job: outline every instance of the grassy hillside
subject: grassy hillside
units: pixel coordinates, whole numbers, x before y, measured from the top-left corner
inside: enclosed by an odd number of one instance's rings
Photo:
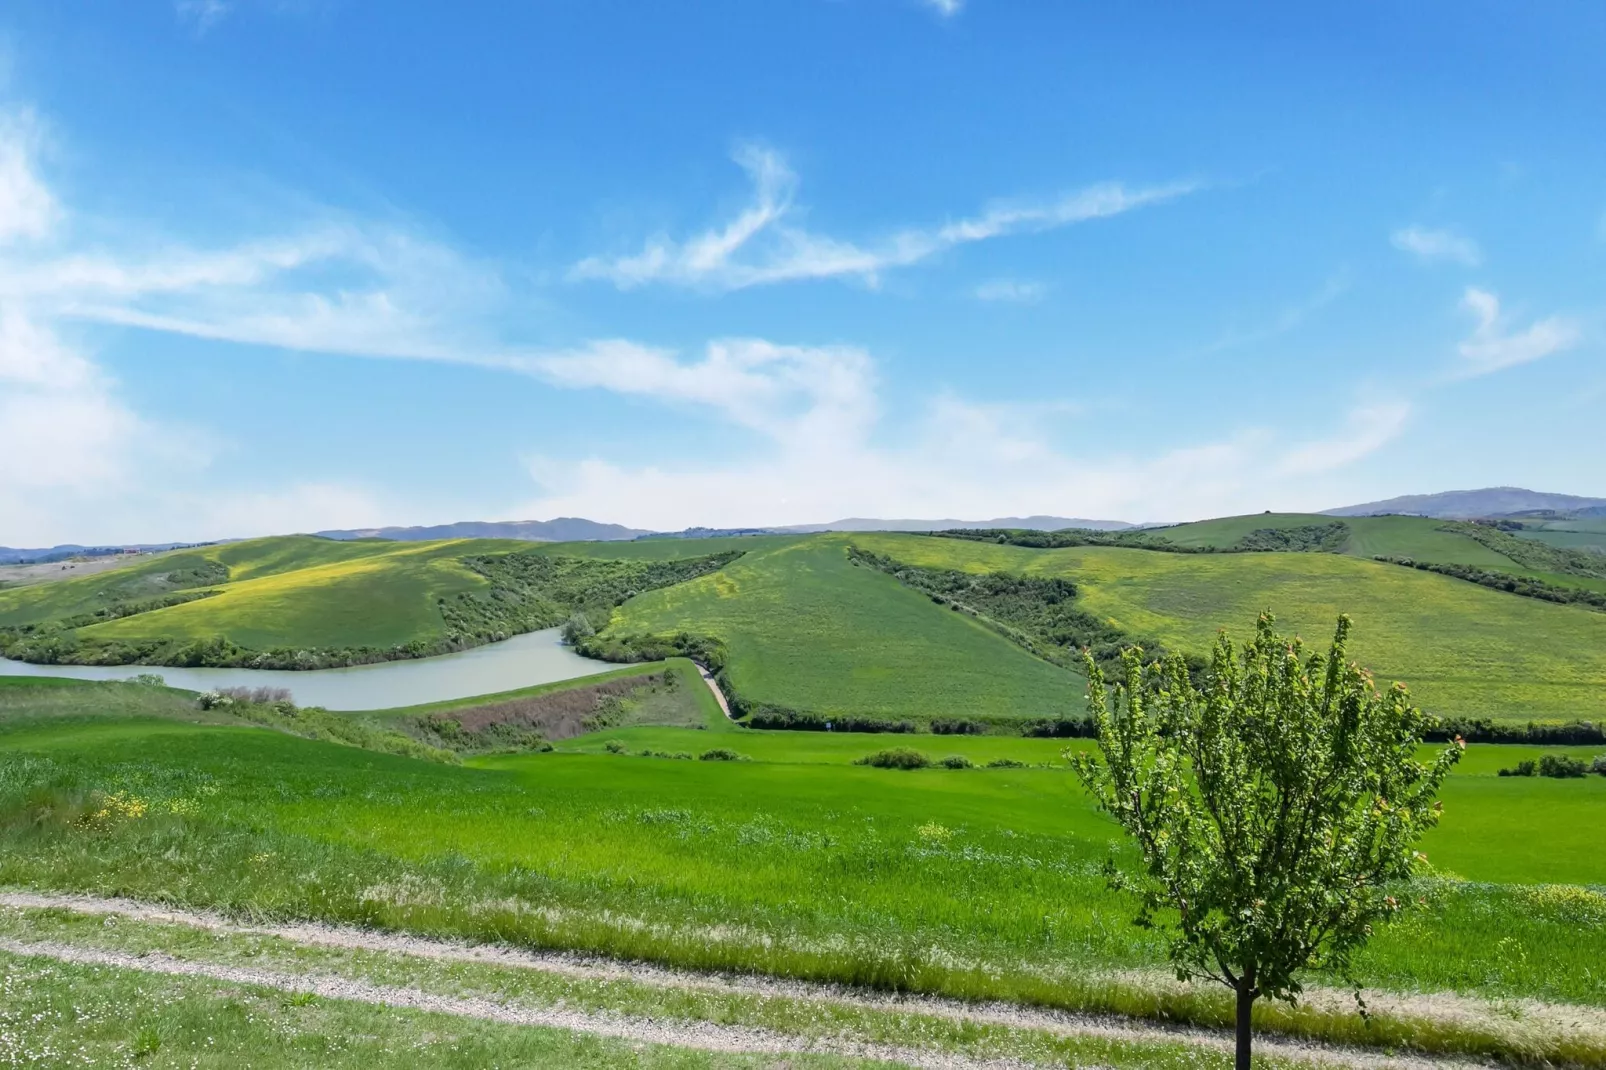
[[[86,628],[82,634],[88,640],[225,637],[241,646],[262,649],[297,645],[309,647],[388,646],[434,637],[444,631],[437,600],[488,587],[487,581],[460,564],[461,556],[507,549],[504,544],[461,541],[438,543],[371,543],[361,547],[366,553],[341,555],[337,552],[300,553],[303,547],[268,547],[270,553],[257,557],[235,556],[239,577],[217,596]]]
[[[1406,681],[1419,702],[1437,713],[1521,721],[1606,717],[1606,614],[1513,596],[1446,577],[1335,554],[1173,554],[1105,547],[1040,550],[917,536],[858,535],[855,544],[917,566],[982,571],[1012,571],[1069,578],[1079,585],[1081,604],[1133,634],[1150,635],[1180,649],[1206,652],[1220,626],[1245,635],[1259,611],[1272,607],[1286,629],[1318,642],[1330,637],[1337,614],[1348,611],[1358,621],[1352,652],[1382,679]]]
[[[480,540],[404,543],[288,537],[176,552],[110,572],[0,593],[0,626],[98,610],[135,596],[217,591],[210,597],[84,626],[75,635],[84,643],[168,651],[221,638],[241,649],[433,652],[454,633],[445,613],[459,603],[492,614],[524,597],[548,623],[560,622],[575,594],[541,569],[474,570],[474,556],[504,554],[574,563],[604,609],[629,593],[643,591],[614,610],[604,641],[683,633],[722,641],[728,657],[727,678],[739,697],[758,706],[832,719],[928,724],[935,718],[1009,722],[1073,715],[1080,711],[1082,682],[963,612],[954,612],[882,571],[849,562],[851,545],[918,567],[1068,579],[1077,586],[1076,607],[1126,634],[1194,654],[1205,653],[1220,626],[1242,634],[1265,607],[1312,641],[1325,640],[1341,610],[1357,617],[1356,656],[1384,678],[1405,680],[1423,705],[1437,713],[1508,721],[1606,719],[1606,613],[1546,603],[1452,578],[1368,560],[1373,552],[1519,570],[1507,557],[1474,539],[1417,517],[1352,518],[1345,553],[1178,554],[1102,545],[1039,550],[987,542],[879,533],[546,545]],[[1235,540],[1263,526],[1330,525],[1328,517],[1260,514],[1168,529],[1171,537],[1204,546]],[[737,561],[697,564],[720,551],[744,553]],[[489,617],[473,626],[472,639],[502,627]],[[1495,533],[1502,548],[1517,540]]]
[[[0,716],[0,883],[40,889],[122,895],[240,912],[256,919],[300,918],[602,954],[692,968],[751,972],[1194,1020],[1216,1006],[1210,993],[1172,997],[1159,941],[1129,924],[1134,904],[1110,892],[1101,871],[1114,831],[1058,761],[1053,768],[878,770],[842,763],[852,739],[740,730],[626,729],[572,743],[574,752],[478,759],[463,767],[427,763],[250,729],[121,716],[51,720]],[[1485,762],[1470,759],[1445,785],[1446,820],[1425,845],[1430,858],[1466,880],[1427,880],[1409,889],[1407,914],[1382,928],[1355,964],[1357,980],[1375,990],[1606,1004],[1594,967],[1606,950],[1602,897],[1586,888],[1553,886],[1606,882],[1593,837],[1606,813],[1606,779],[1548,780],[1497,778],[1488,769],[1522,752],[1505,747]],[[1036,742],[916,736],[902,741],[934,753],[1023,753]],[[695,752],[705,739],[746,754],[748,761],[678,761],[638,755],[639,749]],[[1340,1036],[1385,1045],[1387,1020]],[[1341,1023],[1308,1013],[1298,1020],[1320,1037]],[[603,739],[630,740],[630,754],[596,753]]]
[[[1513,534],[1555,547],[1591,551],[1606,554],[1606,518],[1525,522],[1523,530]]]
[[[584,608],[601,618],[623,593],[652,588],[702,566],[684,564],[697,550],[678,540],[599,554],[580,546],[555,547],[508,540],[446,540],[433,542],[339,541],[294,535],[216,546],[153,558],[127,569],[0,593],[0,627],[44,626],[17,654],[35,659],[188,664],[254,664],[252,652],[275,652],[275,666],[296,668],[435,653],[562,622],[572,609]],[[528,559],[560,561],[557,567],[517,567]],[[113,619],[88,620],[79,615],[100,613]]]
[[[729,651],[728,678],[742,697],[755,703],[826,715],[849,715],[918,722],[955,717],[1013,718],[1063,716],[1082,707],[1080,679],[1033,656],[968,618],[944,610],[885,574],[852,565],[847,559],[848,535],[828,535],[777,542],[752,551],[718,573],[638,597],[619,609],[607,635],[662,635],[686,631],[723,640]]]
[[[1511,571],[1520,568],[1517,562],[1462,535],[1441,529],[1446,522],[1430,518],[1396,516],[1338,518],[1327,515],[1266,513],[1215,519],[1160,529],[1154,533],[1180,546],[1228,548],[1258,530],[1316,528],[1342,521],[1350,530],[1339,551],[1347,555],[1369,558],[1378,556],[1405,557],[1438,563],[1461,564]]]

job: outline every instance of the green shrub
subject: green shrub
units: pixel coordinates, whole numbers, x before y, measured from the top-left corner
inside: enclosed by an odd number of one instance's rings
[[[987,768],[1021,768],[1025,767],[1025,763],[1011,758],[998,758],[987,763]]]
[[[950,755],[940,760],[939,764],[944,768],[953,769],[967,769],[974,768],[974,764],[969,758],[962,755]]]
[[[605,750],[610,753],[615,754],[624,754],[626,750],[625,744],[617,740],[610,740],[605,745]]]
[[[1589,770],[1584,760],[1565,755],[1545,755],[1540,758],[1538,765],[1538,773],[1542,776],[1556,778],[1583,778]]]
[[[1537,775],[1537,763],[1532,760],[1525,760],[1520,762],[1514,768],[1504,768],[1499,770],[1498,775],[1503,777],[1511,776],[1531,777]]]
[[[1606,754],[1602,754],[1596,756],[1591,762],[1589,768],[1589,772],[1601,775],[1606,776]]]
[[[700,755],[700,761],[738,761],[745,760],[745,756],[728,748],[713,748]]]
[[[915,769],[926,768],[932,765],[931,759],[926,755],[910,748],[902,747],[881,750],[855,760],[853,764],[892,769]]]

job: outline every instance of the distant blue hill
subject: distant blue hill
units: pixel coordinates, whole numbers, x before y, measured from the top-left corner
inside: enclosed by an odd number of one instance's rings
[[[419,541],[454,538],[495,538],[534,541],[617,541],[633,539],[648,532],[615,524],[597,522],[582,518],[559,517],[546,521],[467,522],[429,526],[389,527],[319,531],[313,534],[332,539],[347,540],[362,538],[380,538],[401,541]]]
[[[1445,519],[1491,518],[1526,513],[1547,513],[1593,516],[1606,515],[1606,499],[1563,494],[1538,492],[1516,487],[1496,487],[1480,489],[1405,496],[1380,501],[1325,510],[1325,514],[1337,516],[1414,515]]]

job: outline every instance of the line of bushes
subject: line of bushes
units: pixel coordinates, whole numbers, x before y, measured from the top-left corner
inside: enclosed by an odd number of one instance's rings
[[[1537,776],[1561,779],[1582,778],[1592,773],[1606,776],[1606,755],[1598,755],[1589,763],[1568,755],[1549,754],[1541,756],[1538,760],[1522,760],[1514,768],[1501,768],[1497,774],[1502,777],[1530,777]]]
[[[1037,549],[1053,549],[1083,546],[1105,546],[1143,549],[1169,553],[1192,554],[1276,552],[1340,552],[1349,538],[1351,528],[1342,520],[1322,524],[1280,528],[1272,527],[1255,529],[1230,545],[1186,546],[1173,542],[1157,531],[1143,530],[1103,531],[1073,528],[1054,531],[1015,529],[948,529],[926,533],[932,536],[1011,545]]]
[[[1606,727],[1591,721],[1507,723],[1496,722],[1485,718],[1435,718],[1424,732],[1423,739],[1429,742],[1450,742],[1459,737],[1467,742],[1478,742],[1559,746],[1606,744]]]
[[[1400,557],[1376,556],[1375,560],[1448,576],[1514,594],[1561,604],[1576,604],[1606,612],[1606,592],[1602,592],[1554,584],[1535,578],[1515,576],[1507,573],[1467,565],[1426,562]]]
[[[850,562],[889,574],[905,586],[921,592],[937,604],[970,616],[1036,656],[1067,669],[1080,663],[1080,651],[1087,650],[1112,677],[1118,675],[1121,652],[1135,644],[1156,659],[1166,654],[1164,645],[1155,640],[1132,636],[1104,619],[1080,608],[1076,603],[1078,589],[1071,580],[1054,577],[1044,578],[1005,573],[976,573],[908,565],[890,557],[850,546],[847,552]],[[1190,669],[1199,674],[1205,667],[1204,658],[1189,656]]]

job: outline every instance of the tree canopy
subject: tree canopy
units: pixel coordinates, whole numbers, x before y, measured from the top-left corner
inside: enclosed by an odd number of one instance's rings
[[[1345,657],[1351,620],[1341,616],[1329,651],[1307,653],[1301,640],[1277,635],[1271,614],[1263,614],[1254,637],[1239,650],[1223,632],[1201,684],[1195,685],[1182,658],[1173,655],[1145,667],[1140,649],[1125,652],[1122,680],[1110,689],[1096,660],[1085,658],[1099,753],[1073,756],[1075,770],[1100,804],[1134,839],[1143,861],[1138,873],[1111,870],[1112,880],[1140,896],[1139,924],[1163,931],[1178,978],[1220,981],[1237,993],[1239,1067],[1248,1067],[1251,1006],[1261,996],[1292,1001],[1301,990],[1300,972],[1318,967],[1347,976],[1351,955],[1371,933],[1373,924],[1399,908],[1390,888],[1425,861],[1415,844],[1439,819],[1438,789],[1463,749],[1459,740],[1427,764],[1418,759],[1418,747],[1429,722],[1399,683],[1380,693],[1369,673]]]

